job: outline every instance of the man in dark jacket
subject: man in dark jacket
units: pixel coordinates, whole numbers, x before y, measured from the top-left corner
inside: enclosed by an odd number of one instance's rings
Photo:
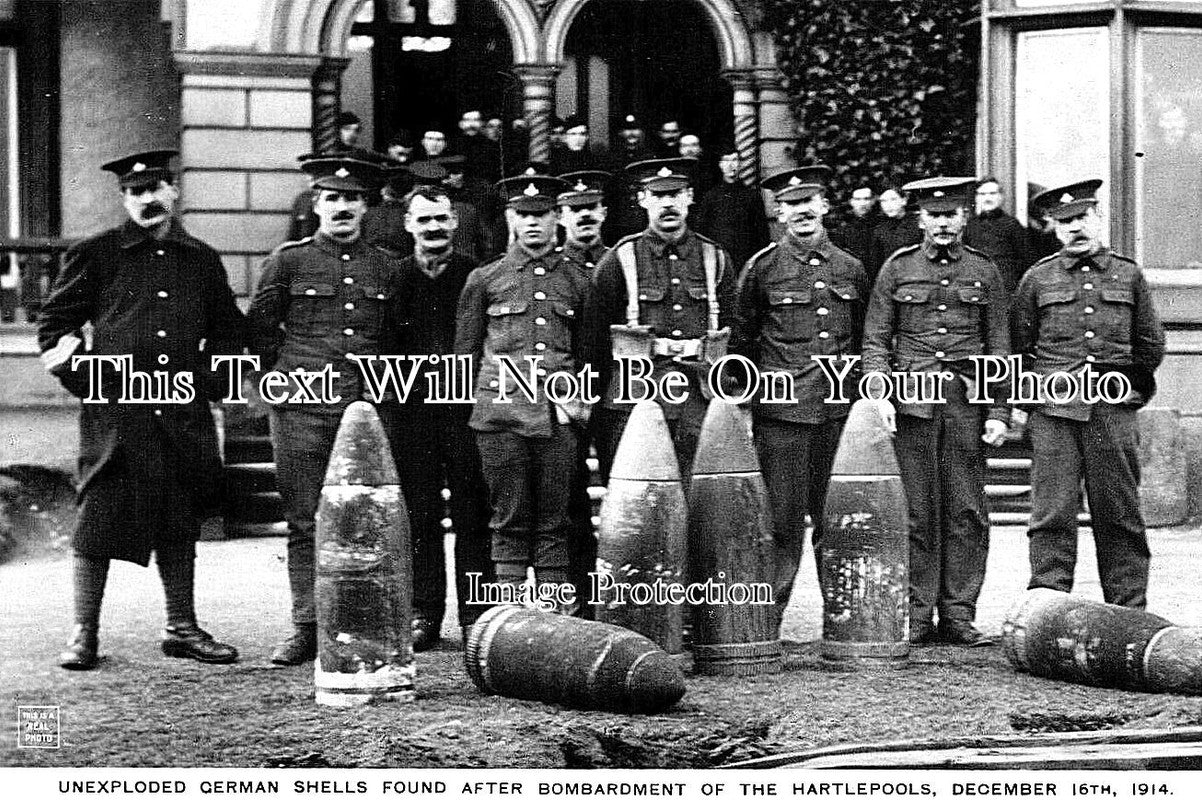
[[[467,425],[471,406],[438,402],[431,395],[427,375],[445,373],[441,363],[426,362],[413,384],[400,415],[399,433],[407,454],[396,460],[410,517],[413,555],[413,640],[415,651],[427,650],[440,640],[446,601],[446,579],[443,519],[446,506],[442,494],[444,487],[450,490],[450,516],[455,536],[454,564],[459,624],[465,628],[473,624],[486,607],[469,604],[467,573],[480,573],[484,582],[492,581],[487,493],[472,432]],[[412,253],[402,259],[394,313],[400,324],[399,352],[406,356],[453,356],[457,307],[462,288],[478,263],[458,251],[453,244],[458,215],[446,190],[434,185],[418,185],[404,199],[406,229],[414,243]]]
[[[752,255],[767,244],[769,239],[768,222],[759,188],[747,185],[739,180],[739,154],[732,146],[722,153],[718,163],[722,178],[721,183],[705,192],[691,213],[695,220],[694,227],[697,232],[709,237],[727,250],[736,268],[740,269]]]
[[[864,265],[870,285],[874,283],[882,265],[898,249],[919,243],[923,240],[923,232],[919,225],[916,217],[907,213],[907,199],[903,191],[895,187],[890,187],[881,192],[879,199],[881,217],[872,234],[867,260]]]
[[[999,182],[994,177],[987,177],[978,181],[975,192],[975,214],[968,220],[964,235],[964,243],[989,255],[1001,273],[1008,293],[1013,294],[1019,280],[1032,261],[1029,251],[1028,232],[1016,219],[1001,208],[1002,195]]]
[[[868,257],[871,246],[873,230],[880,221],[880,216],[877,210],[877,200],[870,186],[858,186],[853,191],[849,201],[851,216],[841,225],[830,233],[830,239],[834,244],[852,255],[863,263]]]
[[[59,662],[66,669],[87,670],[97,666],[98,624],[110,558],[146,565],[153,550],[166,595],[167,619],[161,648],[166,655],[224,664],[238,659],[235,648],[217,642],[197,625],[193,600],[195,543],[199,533],[198,510],[215,499],[221,479],[221,464],[208,399],[225,395],[210,369],[210,355],[240,353],[245,329],[218,253],[183,230],[174,213],[179,194],[168,164],[176,151],[163,150],[137,154],[102,166],[118,176],[129,221],[73,246],[39,320],[39,340],[44,365],[76,396],[105,399],[84,404],[81,411],[80,514],[74,537],[75,628]],[[187,382],[193,390],[164,397],[123,397],[119,386],[129,370],[167,375],[173,388]],[[93,328],[91,355],[125,359],[119,371],[72,364],[72,356],[81,355],[82,327],[89,322]]]

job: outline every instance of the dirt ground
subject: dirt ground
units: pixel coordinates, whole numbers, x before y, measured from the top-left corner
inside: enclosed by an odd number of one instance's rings
[[[783,630],[787,643],[787,669],[779,675],[739,679],[690,676],[686,697],[667,713],[648,718],[577,710],[480,694],[465,676],[455,620],[448,619],[443,647],[417,656],[417,702],[343,711],[315,705],[311,667],[275,668],[267,660],[271,644],[287,630],[287,594],[282,539],[205,542],[200,545],[198,605],[203,625],[242,650],[241,662],[217,668],[161,656],[156,638],[164,614],[156,571],[114,562],[100,631],[103,666],[91,673],[66,673],[53,663],[70,623],[70,560],[59,550],[18,557],[0,569],[0,685],[8,709],[0,713],[0,765],[92,766],[575,767],[707,767],[763,755],[838,743],[1022,732],[1176,727],[1202,723],[1202,697],[1148,695],[1071,685],[1015,673],[998,647],[970,650],[936,646],[913,651],[907,669],[878,672],[841,672],[825,668],[818,656],[821,606],[812,563],[807,553]],[[1154,555],[1150,609],[1180,624],[1195,624],[1202,616],[1195,565],[1202,562],[1202,529],[1185,527],[1151,532]],[[979,615],[981,629],[997,635],[1008,607],[1027,580],[1025,537],[1019,528],[996,528]],[[63,744],[61,751],[15,749],[15,705],[61,705]],[[1081,541],[1080,593],[1100,599],[1089,534]]]

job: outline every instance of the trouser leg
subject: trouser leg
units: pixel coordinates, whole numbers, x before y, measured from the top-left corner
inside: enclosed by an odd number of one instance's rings
[[[390,437],[409,517],[412,564],[412,608],[414,619],[424,620],[439,629],[444,616],[446,589],[443,519],[446,515],[446,504],[443,498],[444,474],[449,454],[438,417],[439,407],[416,402],[395,407],[390,416],[391,425],[385,428],[396,432]]]
[[[948,401],[940,411],[942,431],[938,473],[941,485],[942,511],[940,519],[941,550],[938,607],[940,622],[974,622],[977,602],[984,581],[989,543],[989,532],[984,495],[983,406],[967,403],[962,382],[956,380],[949,382]]]
[[[167,626],[196,624],[194,601],[195,551],[194,543],[189,542],[185,545],[157,549],[155,553],[156,564],[164,590],[166,610]]]
[[[285,514],[288,524],[287,564],[292,603],[292,619],[294,624],[310,624],[316,621],[314,594],[315,517],[325,473],[339,422],[338,415],[310,413],[296,410],[272,410],[271,429],[277,469],[277,486],[285,503]]]
[[[535,440],[531,445],[535,455],[533,464],[534,500],[534,566],[538,583],[563,583],[568,581],[571,552],[572,523],[568,513],[571,491],[578,458],[578,436],[575,428],[570,425],[554,424],[551,438]]]
[[[593,607],[588,604],[590,587],[589,573],[596,569],[597,541],[592,522],[592,503],[588,493],[591,476],[587,461],[589,453],[591,436],[581,433],[578,437],[577,455],[568,511],[571,524],[569,579],[576,588],[576,596],[581,603],[579,613],[583,617],[591,619],[593,615]]]
[[[774,570],[771,579],[775,604],[780,614],[787,607],[798,568],[803,553],[806,528],[805,514],[810,505],[808,492],[811,485],[807,479],[811,426],[768,419],[755,419],[754,436],[773,516],[774,556]]]
[[[492,515],[489,525],[492,539],[491,552],[498,582],[520,583],[525,580],[526,570],[532,563],[534,458],[528,438],[505,432],[478,432],[476,436],[484,478],[489,488],[489,496]]]
[[[74,605],[75,623],[93,630],[98,629],[103,599],[110,563],[110,559],[75,554],[73,560]]]
[[[908,505],[910,604],[910,619],[912,627],[931,622],[938,594],[941,557],[938,513],[941,501],[938,474],[938,421],[897,414],[895,448]]]
[[[599,407],[596,411],[597,417],[595,445],[598,454],[599,470],[603,484],[608,485],[609,479],[617,449],[629,417],[629,413],[621,410]]]
[[[813,529],[811,539],[816,568],[820,581],[822,573],[822,542],[825,530],[825,502],[835,456],[846,418],[827,421],[815,426],[809,443],[808,492],[810,517]]]
[[[480,461],[472,433],[466,424],[466,417],[448,410],[443,419],[447,454],[447,478],[451,494],[450,505],[452,523],[455,534],[455,576],[459,619],[460,625],[472,625],[488,606],[482,605],[468,605],[468,573],[480,573],[480,583],[491,583],[495,578],[491,553],[491,539],[488,524],[490,513],[488,502],[488,489],[481,472]]]
[[[1089,502],[1101,584],[1105,602],[1140,609],[1145,608],[1150,555],[1139,499],[1138,427],[1135,410],[1098,403],[1082,431],[1082,439],[1085,481]]]
[[[1035,411],[1029,416],[1028,429],[1033,448],[1031,479],[1032,485],[1032,509],[1028,531],[1031,577],[1027,588],[1047,588],[1068,593],[1073,589],[1078,540],[1077,515],[1080,505],[1080,487],[1083,467],[1080,433],[1083,423]]]

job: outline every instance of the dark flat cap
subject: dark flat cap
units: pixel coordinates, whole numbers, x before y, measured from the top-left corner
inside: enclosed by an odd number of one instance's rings
[[[944,213],[968,206],[970,197],[975,188],[976,180],[971,177],[944,177],[940,176],[911,182],[900,187],[920,208],[933,213]]]
[[[597,170],[582,170],[562,174],[559,176],[568,186],[557,198],[557,204],[573,207],[591,206],[603,200],[607,183],[611,176],[608,172]]]
[[[830,167],[820,164],[813,164],[777,172],[761,181],[761,187],[771,192],[777,202],[795,202],[802,201],[825,190],[832,172]]]
[[[1097,205],[1096,193],[1103,183],[1101,179],[1090,179],[1046,190],[1031,199],[1031,205],[1044,211],[1054,219],[1062,220],[1074,217]]]
[[[696,158],[682,158],[649,159],[631,163],[625,169],[626,174],[634,181],[638,182],[642,188],[655,192],[663,192],[678,191],[689,187],[693,182],[696,169]]]
[[[301,160],[301,169],[310,176],[312,187],[339,191],[366,192],[383,184],[385,171],[379,163],[353,158],[329,155]]]
[[[178,155],[178,151],[171,149],[161,149],[137,153],[102,164],[101,169],[114,173],[118,177],[120,189],[155,188],[161,180],[172,182],[175,176],[169,166],[172,158]]]
[[[509,177],[500,181],[495,185],[509,207],[517,211],[540,213],[550,211],[556,206],[557,198],[568,187],[565,181],[551,176],[533,174]]]

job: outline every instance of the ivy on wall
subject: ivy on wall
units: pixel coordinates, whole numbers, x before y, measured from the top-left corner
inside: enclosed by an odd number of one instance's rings
[[[934,175],[972,175],[974,165],[973,146],[976,115],[979,39],[979,3],[972,0],[759,0],[765,23],[776,40],[778,59],[800,128],[794,155],[799,164],[817,160],[835,168],[835,196],[846,197],[854,186],[868,183],[876,188]]]

